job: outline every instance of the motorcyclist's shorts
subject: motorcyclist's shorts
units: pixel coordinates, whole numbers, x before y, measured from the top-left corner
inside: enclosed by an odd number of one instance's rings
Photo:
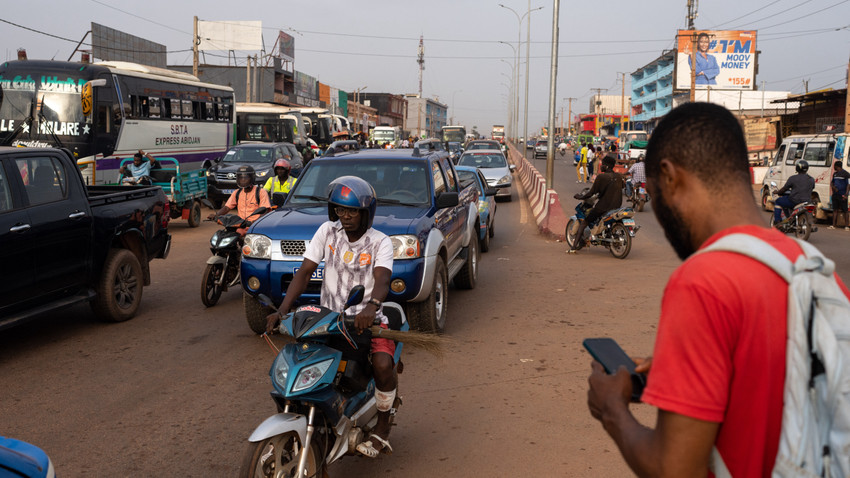
[[[383,352],[389,354],[391,357],[394,356],[396,346],[395,341],[383,338],[371,338],[371,353],[374,354],[377,352]],[[380,328],[388,329],[388,326],[385,324],[381,324]]]

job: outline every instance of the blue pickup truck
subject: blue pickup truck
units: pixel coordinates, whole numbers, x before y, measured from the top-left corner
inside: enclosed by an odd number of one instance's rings
[[[414,327],[424,331],[442,331],[446,325],[447,298],[450,279],[459,288],[473,289],[476,285],[479,259],[477,190],[468,183],[463,188],[446,151],[434,151],[423,144],[420,148],[391,150],[363,150],[322,156],[310,162],[280,209],[255,221],[245,239],[241,269],[246,318],[251,329],[258,334],[265,330],[267,310],[255,299],[258,294],[266,294],[279,306],[295,272],[302,262],[306,246],[320,225],[328,220],[326,187],[331,181],[341,176],[350,175],[361,177],[374,187],[379,201],[373,227],[390,236],[394,249],[393,271],[387,300],[405,305],[407,318]],[[319,303],[324,264],[320,265],[300,299],[301,303]]]

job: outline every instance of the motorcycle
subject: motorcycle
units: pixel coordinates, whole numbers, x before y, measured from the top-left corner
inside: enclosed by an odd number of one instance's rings
[[[769,223],[770,227],[775,227],[780,231],[786,234],[792,233],[798,238],[802,240],[808,240],[812,232],[816,232],[818,227],[814,225],[815,222],[814,215],[816,211],[816,205],[810,202],[805,202],[797,205],[789,212],[782,208],[781,216],[782,220],[777,224],[775,222],[775,215],[771,214]],[[775,205],[777,196],[776,193],[775,183],[771,183],[771,195]]]
[[[576,215],[572,216],[567,224],[565,234],[567,243],[571,249],[575,249],[579,240],[585,241],[591,245],[606,247],[616,259],[625,259],[630,252],[632,239],[641,226],[636,226],[633,217],[635,213],[632,208],[625,207],[612,210],[603,215],[596,224],[585,227],[582,236],[578,238],[580,221],[584,220],[587,214],[594,206],[597,196],[595,195],[581,201],[576,207]],[[586,188],[580,194],[585,194],[590,189]]]
[[[636,209],[638,212],[642,212],[647,201],[649,201],[649,196],[646,189],[646,182],[634,183],[630,177],[627,181],[632,185],[631,190],[631,195],[627,196],[627,200],[632,203],[632,208]]]
[[[367,331],[359,335],[352,335],[354,318],[344,315],[345,310],[362,302],[365,290],[362,285],[351,290],[342,313],[315,305],[304,305],[284,317],[278,328],[278,332],[294,340],[282,348],[275,359],[269,372],[274,390],[270,393],[279,411],[258,426],[249,437],[239,476],[246,477],[308,477],[323,476],[323,469],[346,455],[356,454],[356,447],[368,437],[377,423],[377,410],[374,396],[375,385],[369,360],[371,334]],[[384,301],[383,312],[388,317],[390,329],[408,331],[409,327],[401,305]],[[394,355],[397,373],[402,373],[401,352],[403,343],[397,342]],[[391,409],[391,423],[402,400],[397,397]],[[262,294],[258,296],[260,303],[271,307],[271,301]]]
[[[210,240],[210,248],[212,255],[207,261],[201,283],[201,298],[204,305],[210,307],[216,305],[222,293],[235,286],[240,284],[241,280],[240,273],[240,265],[242,250],[242,234],[237,230],[249,227],[251,222],[235,214],[220,215],[214,220],[225,228],[214,233]],[[251,216],[265,213],[268,208],[262,207],[254,211]]]

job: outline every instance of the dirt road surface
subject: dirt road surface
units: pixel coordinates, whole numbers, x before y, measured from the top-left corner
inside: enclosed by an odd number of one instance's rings
[[[679,262],[667,244],[650,208],[636,216],[640,228],[628,259],[616,260],[605,249],[593,248],[568,256],[565,245],[539,236],[523,195],[515,190],[512,202],[499,202],[493,249],[482,255],[478,287],[470,291],[450,289],[447,334],[455,341],[443,360],[406,348],[399,390],[405,401],[390,439],[396,453],[373,460],[350,455],[329,468],[332,477],[531,476],[627,476],[631,475],[612,441],[587,411],[586,394],[590,360],[580,343],[586,337],[612,336],[633,356],[651,354],[661,294],[667,278]],[[174,242],[170,258],[152,262],[153,285],[145,289],[139,316],[122,324],[106,324],[95,321],[87,307],[77,307],[0,332],[0,434],[26,440],[46,449],[61,476],[236,476],[249,433],[275,410],[268,373],[274,354],[266,343],[250,331],[244,319],[240,289],[226,292],[217,306],[207,309],[200,302],[200,277],[209,254],[208,240],[217,227],[207,221],[194,230],[178,219],[170,224]],[[839,261],[839,273],[849,278],[850,266],[840,253],[850,233],[820,229],[811,241]],[[571,210],[577,189],[570,160],[557,165],[558,187],[565,208]],[[641,422],[652,425],[656,412],[646,405],[631,406]]]

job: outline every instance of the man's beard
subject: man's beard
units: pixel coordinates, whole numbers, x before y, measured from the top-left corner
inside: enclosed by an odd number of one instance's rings
[[[672,209],[660,195],[652,196],[653,204],[653,210],[657,219],[663,228],[667,239],[679,257],[683,260],[687,258],[695,252],[691,242],[689,231],[681,215]]]

